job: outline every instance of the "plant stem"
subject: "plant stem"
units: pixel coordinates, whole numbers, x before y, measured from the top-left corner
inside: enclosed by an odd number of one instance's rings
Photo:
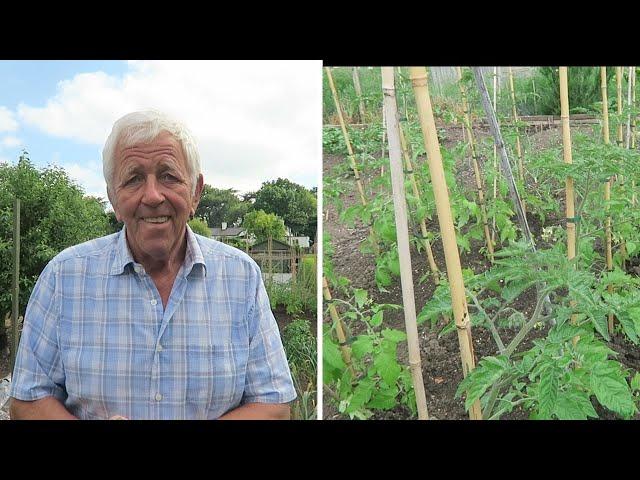
[[[505,349],[504,343],[503,343],[498,331],[497,330],[493,319],[488,316],[486,312],[480,304],[476,296],[472,292],[467,289],[466,291],[468,296],[470,297],[475,305],[484,315],[488,322],[490,331],[499,349],[499,353],[502,354]]]

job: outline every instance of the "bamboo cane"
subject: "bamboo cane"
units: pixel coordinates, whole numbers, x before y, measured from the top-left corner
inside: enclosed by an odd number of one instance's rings
[[[325,71],[327,75],[328,81],[332,94],[335,106],[339,119],[340,126],[344,137],[348,152],[348,156],[350,161],[351,167],[354,173],[355,178],[362,205],[367,205],[363,187],[358,169],[355,161],[354,154],[344,120],[337,92],[334,83],[331,71],[329,67],[325,67]]]
[[[409,247],[408,224],[401,154],[400,139],[394,81],[393,67],[382,67],[382,82],[384,105],[387,121],[391,175],[399,260],[403,303],[409,354],[409,362],[416,398],[419,419],[428,419],[425,391],[421,365],[419,341],[416,317],[411,260]]]
[[[493,195],[494,203],[497,199],[497,182],[498,178],[497,159],[497,146],[495,140],[493,143],[493,167],[494,171],[493,188]],[[493,81],[493,109],[495,114],[497,115],[497,93],[498,67],[494,66]],[[495,214],[492,220],[492,237],[491,235],[492,244],[495,240],[496,228],[496,219]]]
[[[605,182],[605,188],[604,197],[607,213],[605,224],[606,256],[606,265],[608,272],[613,270],[612,255],[611,218],[609,212],[610,191],[611,185],[611,178]],[[606,67],[601,67],[601,86],[602,100],[603,122],[603,138],[605,144],[609,144],[609,124],[608,105],[607,92]],[[609,314],[608,319],[608,329],[610,334],[613,333],[613,314]],[[610,284],[607,288],[610,293],[614,290]]]
[[[617,112],[618,116],[617,129],[617,145],[622,147],[623,139],[623,129],[621,120],[623,108],[622,101],[622,67],[616,67],[616,79],[617,101]]]
[[[410,67],[410,76],[413,88],[424,141],[427,152],[429,166],[434,192],[438,216],[443,242],[448,279],[450,284],[453,313],[458,334],[463,374],[464,378],[475,366],[475,362],[471,331],[471,324],[465,295],[465,291],[451,210],[437,134],[429,93],[426,67]],[[480,401],[475,401],[472,406],[469,413],[471,419],[482,419]]]
[[[626,129],[626,140],[625,145],[626,149],[630,149],[631,127],[631,117],[632,95],[632,71],[633,67],[628,67],[627,94],[627,104],[629,111],[627,116]]]
[[[567,67],[559,67],[560,91],[561,115],[563,143],[563,158],[565,164],[572,164],[572,156],[568,92],[568,84]],[[566,206],[567,238],[567,256],[568,260],[572,260],[575,256],[576,246],[576,228],[575,207],[574,205],[575,199],[573,179],[570,175],[566,177]],[[577,320],[577,314],[572,314],[571,321],[574,325]],[[570,306],[574,308],[577,302],[570,300]],[[576,336],[573,340],[574,346],[579,338]]]
[[[328,304],[328,307],[333,324],[335,326],[343,360],[350,370],[352,374],[355,374],[352,363],[351,356],[351,350],[347,343],[347,339],[344,330],[343,323],[335,307],[331,302],[332,298],[326,277],[323,276],[323,294],[324,298]]]
[[[471,154],[475,176],[476,186],[478,194],[478,203],[480,204],[483,226],[489,259],[492,264],[494,261],[494,250],[489,229],[483,186],[477,159],[477,152],[471,123],[469,107],[467,100],[466,92],[462,80],[462,71],[460,66],[456,67],[458,77],[459,87],[462,99],[462,104],[465,116],[465,124],[467,129]]]
[[[406,168],[412,187],[413,193],[420,204],[420,198],[421,198],[413,170],[413,167],[408,150],[406,140],[403,132],[402,123],[400,123],[399,128],[400,142]],[[439,284],[439,271],[433,255],[432,249],[428,237],[425,219],[421,217],[420,222],[420,228],[422,236],[421,240],[426,251],[431,272],[435,285]]]
[[[12,297],[12,332],[10,358],[9,368],[13,371],[15,364],[20,335],[19,330],[19,292],[20,248],[20,198],[14,198],[14,217],[13,247],[14,252],[13,259]]]
[[[353,79],[355,92],[359,102],[359,106],[360,122],[365,124],[365,111],[361,88],[358,71],[358,67],[356,65],[353,69]]]
[[[516,124],[516,149],[518,158],[518,162],[520,177],[524,185],[524,175],[523,158],[523,154],[520,141],[519,128],[517,125],[518,119],[516,107],[514,84],[513,76],[512,67],[509,67],[509,77],[510,93],[512,102],[513,116],[514,120],[514,124]]]

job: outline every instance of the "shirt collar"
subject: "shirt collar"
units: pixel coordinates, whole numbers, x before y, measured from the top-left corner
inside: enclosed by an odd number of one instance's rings
[[[201,265],[202,276],[206,276],[206,266],[202,252],[196,236],[188,225],[186,225],[187,244],[185,256],[183,263],[183,274],[185,277],[189,275],[197,263]],[[115,248],[115,254],[110,273],[112,275],[123,274],[128,264],[136,264],[126,240],[126,228],[124,225],[117,236]]]

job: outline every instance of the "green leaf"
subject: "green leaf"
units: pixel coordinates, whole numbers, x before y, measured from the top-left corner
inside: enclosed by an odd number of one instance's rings
[[[370,336],[364,335],[360,335],[351,345],[352,353],[356,359],[361,359],[365,354],[373,352],[373,342]]]
[[[355,300],[358,307],[358,308],[362,308],[366,302],[368,297],[368,292],[365,290],[356,288],[354,291]]]
[[[610,360],[607,364],[599,364],[594,366],[590,379],[590,385],[599,402],[604,406],[625,418],[631,417],[636,410],[632,395],[629,386],[620,371],[619,363]]]
[[[386,410],[393,408],[397,405],[396,397],[400,391],[397,386],[393,385],[393,386],[383,389],[375,390],[366,408],[372,408]]]
[[[374,314],[371,318],[370,322],[373,327],[377,327],[382,324],[383,318],[383,310],[380,310]]]
[[[374,365],[384,382],[390,385],[394,385],[401,372],[401,368],[398,364],[395,357],[385,352],[383,352],[375,357],[374,361]]]
[[[391,329],[386,329],[381,332],[384,337],[389,340],[397,343],[403,341],[407,339],[407,337],[406,333],[399,330]]]
[[[338,378],[339,378],[346,366],[344,362],[338,345],[332,341],[328,335],[324,336],[323,348],[324,378],[326,383],[331,383]]]
[[[575,390],[559,391],[554,412],[555,416],[560,420],[585,420],[589,418],[599,418],[592,405],[586,392]]]
[[[558,377],[560,370],[552,366],[548,366],[541,373],[538,391],[539,398],[538,396],[539,405],[538,414],[543,417],[550,418],[556,407],[558,392]]]
[[[392,279],[390,274],[386,266],[376,265],[375,276],[376,284],[380,286],[386,287],[392,285]]]
[[[634,391],[640,391],[640,372],[636,372],[636,373],[631,381],[631,389]]]
[[[504,356],[495,357],[489,356],[481,360],[477,366],[467,375],[459,385],[455,395],[456,398],[460,397],[465,390],[467,393],[465,404],[465,408],[469,410],[472,404],[483,395],[489,387],[493,385],[509,368],[509,360]]]
[[[346,413],[352,413],[361,408],[369,401],[372,395],[374,387],[374,381],[368,378],[363,378],[359,383],[354,390],[353,395],[346,410]]]

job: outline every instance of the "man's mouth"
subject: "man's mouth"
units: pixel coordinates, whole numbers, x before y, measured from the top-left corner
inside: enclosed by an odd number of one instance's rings
[[[168,216],[160,216],[156,217],[143,217],[142,220],[147,223],[160,224],[167,222],[171,218]]]

